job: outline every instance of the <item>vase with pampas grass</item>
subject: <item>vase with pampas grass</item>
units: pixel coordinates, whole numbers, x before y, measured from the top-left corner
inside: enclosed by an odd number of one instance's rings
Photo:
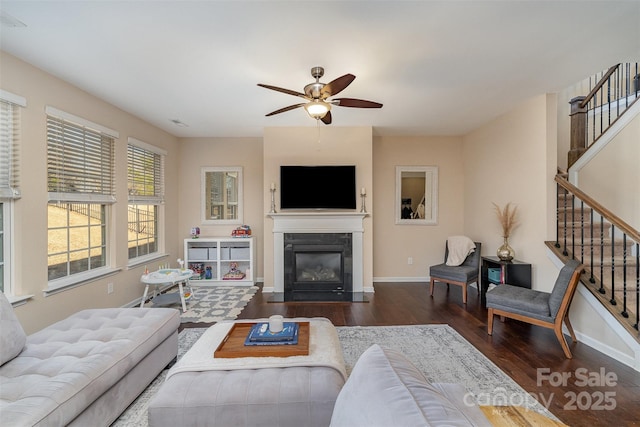
[[[513,206],[510,201],[502,208],[495,203],[493,203],[497,217],[501,225],[504,242],[497,250],[497,255],[500,260],[505,261],[512,261],[515,255],[514,249],[510,247],[508,240],[514,228],[518,225],[517,218],[517,206]]]

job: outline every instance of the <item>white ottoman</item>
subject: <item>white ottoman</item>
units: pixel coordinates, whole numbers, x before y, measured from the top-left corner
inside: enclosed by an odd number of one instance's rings
[[[256,357],[232,359],[213,359],[213,353],[234,322],[222,322],[212,326],[170,371],[165,382],[149,405],[149,423],[151,427],[180,425],[227,426],[329,426],[335,401],[346,380],[346,373],[339,340],[335,328],[327,318],[295,318],[286,321],[310,321],[309,356],[275,357]]]

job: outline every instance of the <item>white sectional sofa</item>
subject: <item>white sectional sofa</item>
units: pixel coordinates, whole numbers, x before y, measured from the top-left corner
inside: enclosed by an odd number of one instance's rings
[[[178,310],[159,308],[117,308],[84,310],[31,335],[26,335],[5,295],[0,292],[0,423],[3,427],[14,426],[62,426],[66,425],[109,426],[177,355],[180,315]]]

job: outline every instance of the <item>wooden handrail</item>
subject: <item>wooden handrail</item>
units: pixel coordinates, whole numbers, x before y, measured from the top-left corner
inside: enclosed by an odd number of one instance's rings
[[[618,63],[608,69],[608,70],[585,98],[580,104],[580,108],[584,108],[602,87],[609,78],[618,68],[622,64]]]
[[[556,175],[555,180],[558,184],[569,192],[575,194],[581,200],[594,210],[604,217],[618,229],[622,231],[634,241],[640,244],[640,233],[624,221],[584,192],[570,183],[560,175]]]

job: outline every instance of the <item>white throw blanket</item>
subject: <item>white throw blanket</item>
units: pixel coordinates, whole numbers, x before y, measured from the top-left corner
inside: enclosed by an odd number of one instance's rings
[[[171,376],[181,372],[220,370],[251,369],[290,367],[331,367],[340,373],[346,382],[347,376],[341,346],[334,326],[327,318],[296,318],[283,320],[301,322],[306,321],[310,322],[309,356],[273,357],[214,358],[214,352],[232,327],[235,321],[225,321],[218,323],[207,329],[204,333],[192,347],[169,371],[166,377],[167,381]],[[259,319],[255,322],[268,321],[268,319]]]
[[[465,236],[452,236],[447,239],[448,255],[446,262],[446,265],[451,266],[459,266],[464,262],[468,255],[475,251],[475,243],[469,238]]]

